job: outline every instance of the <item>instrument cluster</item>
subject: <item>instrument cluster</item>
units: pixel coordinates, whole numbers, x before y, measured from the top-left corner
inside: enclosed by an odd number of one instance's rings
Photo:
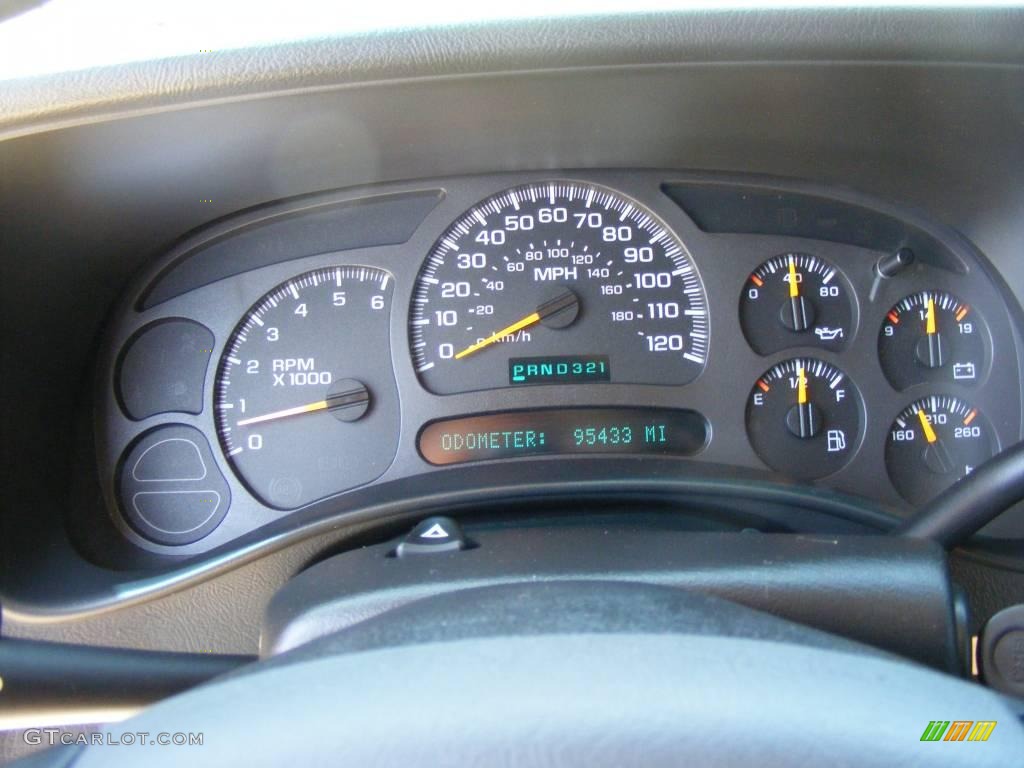
[[[589,454],[620,462],[646,455],[678,460],[679,472],[698,474],[711,463],[764,483],[798,481],[862,497],[902,516],[961,478],[1021,434],[1019,351],[1012,306],[980,254],[960,236],[890,206],[807,185],[645,171],[478,177],[326,195],[300,206],[289,201],[192,236],[141,277],[115,318],[98,370],[97,435],[101,450],[100,479],[116,526],[138,546],[157,551],[204,552],[299,510],[326,504],[349,491],[466,464],[512,460],[566,461]],[[369,217],[362,239],[350,231],[331,248],[332,217],[349,222]],[[396,238],[371,225],[387,216]]]

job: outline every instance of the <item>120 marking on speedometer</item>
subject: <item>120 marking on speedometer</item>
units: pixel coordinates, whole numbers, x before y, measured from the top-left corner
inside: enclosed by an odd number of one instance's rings
[[[493,196],[462,215],[437,241],[419,274],[410,312],[410,341],[416,372],[429,391],[444,394],[508,386],[509,358],[605,355],[609,360],[608,382],[679,385],[691,381],[703,370],[708,350],[708,314],[704,289],[692,258],[683,243],[648,209],[621,194],[597,185],[575,182],[544,182],[517,187]]]

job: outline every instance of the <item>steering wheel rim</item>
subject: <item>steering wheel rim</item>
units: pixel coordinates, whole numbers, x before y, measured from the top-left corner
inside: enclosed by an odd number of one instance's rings
[[[987,688],[728,602],[667,587],[603,582],[568,582],[473,589],[423,600],[166,701],[107,731],[111,733],[203,733],[203,747],[145,748],[148,766],[191,764],[192,768],[228,765],[585,765],[589,768],[626,765],[813,766],[837,763],[868,766],[1007,766],[1024,754],[1024,733],[1005,702]],[[932,743],[919,740],[930,720],[995,720],[999,724],[986,743]],[[75,766],[138,765],[139,751],[99,746],[78,754]],[[552,610],[579,604],[560,617],[552,620]]]

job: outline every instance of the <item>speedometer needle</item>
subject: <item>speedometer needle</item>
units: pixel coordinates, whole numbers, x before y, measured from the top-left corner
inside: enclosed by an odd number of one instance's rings
[[[552,299],[541,304],[534,312],[507,326],[493,333],[488,337],[470,345],[456,354],[455,359],[461,359],[487,347],[499,341],[503,338],[542,321],[550,319],[550,326],[558,328],[564,327],[572,323],[579,311],[579,300],[575,293],[567,289]]]

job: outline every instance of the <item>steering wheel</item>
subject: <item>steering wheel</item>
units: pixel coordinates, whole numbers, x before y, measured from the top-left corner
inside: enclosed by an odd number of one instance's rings
[[[166,766],[282,765],[609,766],[639,765],[764,766],[1006,766],[1018,764],[1024,752],[1024,731],[1005,701],[993,691],[857,644],[715,598],[668,587],[632,583],[571,581],[495,586],[463,590],[414,602],[167,700],[108,730],[112,742],[121,735],[202,734],[202,746],[145,747],[101,746],[49,752],[50,765],[99,766]],[[922,736],[931,720],[994,720],[998,724],[987,742],[924,742]]]

